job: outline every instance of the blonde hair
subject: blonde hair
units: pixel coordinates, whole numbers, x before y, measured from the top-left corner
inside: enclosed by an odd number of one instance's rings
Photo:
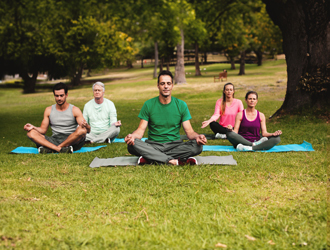
[[[220,115],[223,115],[225,113],[226,105],[226,99],[225,90],[226,86],[231,85],[233,86],[233,90],[235,90],[234,85],[231,83],[226,83],[224,86],[223,91],[223,95],[221,104]],[[234,97],[234,92],[233,94],[233,99]]]

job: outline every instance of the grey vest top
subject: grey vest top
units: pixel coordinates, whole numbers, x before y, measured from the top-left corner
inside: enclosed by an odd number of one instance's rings
[[[74,116],[73,115],[72,111],[73,105],[69,103],[69,107],[67,110],[63,111],[58,111],[56,108],[56,104],[54,104],[53,106],[52,104],[51,112],[49,117],[50,121],[50,126],[52,130],[53,135],[62,134],[67,134],[67,135],[71,134],[77,129],[77,125],[78,125]]]

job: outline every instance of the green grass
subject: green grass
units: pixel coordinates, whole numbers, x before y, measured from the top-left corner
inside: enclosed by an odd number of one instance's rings
[[[316,152],[263,153],[217,152],[205,152],[201,155],[233,155],[238,166],[216,166],[212,165],[181,167],[162,165],[92,168],[87,167],[95,157],[104,158],[128,155],[125,144],[112,144],[96,152],[67,155],[13,155],[8,152],[19,146],[33,146],[23,129],[25,123],[40,124],[45,107],[55,103],[51,92],[22,95],[20,89],[0,88],[0,117],[1,121],[0,138],[0,249],[39,249],[215,249],[217,243],[226,244],[228,249],[326,249],[327,227],[327,173],[329,165],[327,150],[329,139],[327,122],[307,113],[303,116],[286,116],[266,121],[268,130],[282,129],[281,144],[302,143],[304,139],[312,144]],[[124,137],[138,126],[139,120],[137,116],[145,100],[157,95],[156,80],[152,78],[152,68],[110,71],[110,75],[123,74],[127,79],[110,81],[106,85],[106,97],[114,101],[122,124],[120,137]],[[247,89],[254,88],[260,95],[258,109],[268,117],[279,108],[284,98],[286,81],[276,84],[277,79],[286,79],[286,66],[283,60],[266,62],[262,67],[247,65],[246,76],[237,76],[238,70],[229,71],[228,80],[236,85],[235,97],[243,100]],[[173,95],[187,102],[193,118],[190,122],[198,133],[211,133],[210,128],[200,129],[201,122],[213,114],[215,102],[219,98],[224,82],[213,82],[213,75],[230,65],[205,65],[207,69],[200,78],[193,76],[194,67],[186,67],[188,85],[175,85]],[[68,101],[82,109],[85,103],[92,98],[91,85],[69,91]],[[208,144],[230,145],[226,140],[210,140]],[[246,235],[254,237],[255,241],[249,240]],[[270,239],[275,245],[269,244]]]

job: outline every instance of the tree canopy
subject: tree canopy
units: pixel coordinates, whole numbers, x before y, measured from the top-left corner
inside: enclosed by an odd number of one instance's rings
[[[199,64],[199,51],[223,51],[234,68],[238,58],[241,62],[239,74],[244,74],[245,56],[246,52],[254,52],[258,59],[258,65],[262,64],[263,54],[273,55],[282,52],[282,43],[288,66],[288,85],[286,98],[281,110],[294,110],[304,105],[327,102],[329,79],[329,2],[322,0],[273,0],[252,1],[246,0],[130,0],[126,1],[82,0],[37,0],[33,1],[23,0],[15,1],[5,0],[0,2],[0,75],[9,74],[18,74],[24,79],[24,93],[34,92],[38,73],[47,71],[49,78],[69,77],[73,85],[79,84],[83,71],[118,66],[125,63],[129,67],[136,58],[142,59],[153,56],[155,60],[155,77],[157,73],[158,57],[162,68],[165,62],[168,66],[175,52],[177,56],[175,79],[177,83],[185,83],[184,60],[184,50],[185,46],[195,50],[196,75],[200,75]]]

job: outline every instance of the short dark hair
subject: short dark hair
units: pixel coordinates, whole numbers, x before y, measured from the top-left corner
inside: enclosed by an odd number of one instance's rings
[[[164,70],[160,72],[158,76],[158,85],[159,83],[160,76],[165,75],[167,75],[171,77],[172,82],[173,84],[173,76],[171,72],[167,70]]]
[[[53,88],[53,92],[55,95],[55,90],[59,90],[64,89],[66,95],[68,92],[68,86],[62,82],[58,82],[60,83],[55,84]]]
[[[251,94],[255,94],[258,100],[258,95],[256,91],[249,91],[246,93],[245,100],[247,100],[248,96]]]

